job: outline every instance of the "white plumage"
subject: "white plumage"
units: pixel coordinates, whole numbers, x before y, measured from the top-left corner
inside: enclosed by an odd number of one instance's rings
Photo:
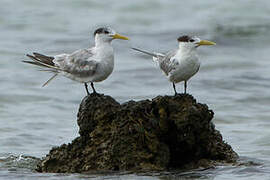
[[[89,94],[87,83],[90,82],[94,93],[96,93],[93,83],[102,81],[106,79],[112,72],[114,67],[114,55],[113,48],[110,42],[114,39],[121,39],[128,40],[128,38],[120,35],[110,28],[106,27],[97,29],[94,34],[95,38],[95,46],[91,48],[78,50],[70,54],[63,54],[57,55],[52,57],[43,55],[38,53],[33,53],[33,55],[26,55],[34,61],[22,61],[24,62],[36,65],[43,67],[48,69],[45,71],[50,71],[54,73],[53,77],[48,80],[43,86],[47,84],[54,78],[58,75],[62,75],[75,81],[77,81],[85,84],[87,94]]]
[[[210,41],[202,40],[196,37],[182,36],[178,38],[179,46],[177,50],[171,51],[170,52],[166,54],[156,53],[152,53],[136,48],[131,48],[133,49],[140,52],[153,56],[153,60],[157,62],[158,63],[160,68],[164,73],[167,76],[168,80],[172,82],[175,94],[177,96],[177,92],[175,87],[175,83],[176,83],[184,81],[184,93],[186,93],[187,83],[188,80],[197,73],[200,67],[200,63],[197,52],[197,48],[201,45],[215,45],[215,43]]]

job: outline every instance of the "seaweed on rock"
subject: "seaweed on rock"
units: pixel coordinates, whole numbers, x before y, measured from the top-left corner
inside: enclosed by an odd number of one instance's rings
[[[151,100],[143,100],[138,102],[130,101],[121,105],[111,97],[99,94],[91,94],[83,99],[79,109],[77,121],[80,129],[80,136],[67,145],[65,144],[51,150],[49,154],[38,164],[37,171],[42,172],[84,172],[102,170],[128,170],[132,171],[143,170],[167,170],[171,168],[183,169],[187,169],[212,166],[216,162],[235,162],[238,157],[231,147],[231,146],[224,142],[220,133],[216,130],[214,125],[211,121],[214,115],[213,111],[208,109],[207,105],[198,103],[191,95],[163,96],[159,96]]]

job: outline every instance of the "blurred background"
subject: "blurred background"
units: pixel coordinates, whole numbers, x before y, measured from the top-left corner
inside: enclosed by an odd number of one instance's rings
[[[51,55],[63,53],[70,53],[76,50],[94,45],[93,31],[100,26],[110,26],[118,32],[130,38],[130,42],[117,40],[113,42],[115,50],[115,70],[109,78],[95,86],[97,91],[111,96],[121,102],[132,100],[151,99],[158,95],[173,95],[172,86],[149,57],[133,51],[129,47],[139,47],[150,51],[163,52],[177,48],[177,38],[183,34],[195,35],[203,39],[214,41],[218,44],[212,47],[200,47],[199,51],[201,63],[201,70],[188,82],[188,93],[192,94],[199,102],[207,104],[215,113],[214,123],[225,139],[240,156],[241,160],[250,165],[238,166],[227,166],[200,172],[193,172],[183,177],[187,178],[218,179],[252,179],[260,177],[264,179],[269,178],[270,168],[270,89],[270,61],[269,57],[270,45],[270,0],[230,0],[226,1],[208,0],[201,1],[153,0],[100,1],[88,0],[0,0],[0,7],[0,179],[15,179],[19,177],[38,179],[45,177],[49,179],[65,179],[98,178],[96,177],[72,175],[66,176],[47,174],[40,175],[31,171],[34,166],[31,160],[23,159],[22,154],[41,158],[54,146],[69,142],[78,135],[76,116],[80,102],[86,94],[83,85],[62,77],[58,77],[47,86],[41,89],[41,85],[52,75],[45,72],[40,72],[37,68],[21,63],[27,53],[36,52]],[[107,178],[132,179],[145,179],[145,177],[133,175],[103,175]],[[180,176],[168,176],[162,177],[146,177],[151,179],[174,179]],[[177,84],[178,92],[183,92],[183,83]]]

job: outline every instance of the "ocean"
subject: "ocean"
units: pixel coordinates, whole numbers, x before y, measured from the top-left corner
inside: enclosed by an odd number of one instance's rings
[[[269,56],[270,48],[270,1],[264,0],[239,0],[229,1],[206,0],[202,1],[152,0],[122,1],[74,0],[0,0],[0,7],[0,179],[6,180],[17,179],[33,179],[37,180],[46,179],[54,180],[67,179],[136,179],[162,179],[167,180],[190,179],[270,179],[270,60]],[[186,172],[172,172],[141,174],[134,174],[126,172],[114,173],[80,174],[57,174],[37,173],[33,170],[38,158],[45,156],[52,147],[70,142],[79,135],[76,117],[80,102],[86,94],[83,85],[63,77],[58,77],[47,86],[42,89],[41,85],[52,76],[20,61],[27,60],[26,53],[38,52],[50,55],[65,53],[70,53],[78,49],[85,48],[93,45],[94,41],[93,33],[96,28],[102,26],[110,26],[118,32],[130,38],[130,41],[115,40],[113,44],[115,51],[115,68],[111,76],[106,80],[95,85],[97,91],[111,96],[121,103],[131,100],[151,99],[159,95],[174,95],[172,86],[149,57],[133,51],[130,47],[136,47],[157,52],[165,52],[177,48],[177,37],[187,34],[216,42],[216,46],[198,48],[201,64],[201,69],[188,83],[188,93],[192,94],[199,102],[207,104],[215,113],[214,123],[223,136],[224,140],[231,145],[238,154],[243,165],[227,165],[205,170],[197,170]],[[178,83],[177,88],[178,92],[183,92],[183,83]]]

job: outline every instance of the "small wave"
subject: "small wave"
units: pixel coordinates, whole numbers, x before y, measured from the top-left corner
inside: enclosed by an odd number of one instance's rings
[[[0,157],[0,168],[3,168],[15,171],[19,169],[27,169],[32,171],[36,168],[37,164],[40,160],[41,159],[32,156],[22,155],[5,154],[1,156]]]

